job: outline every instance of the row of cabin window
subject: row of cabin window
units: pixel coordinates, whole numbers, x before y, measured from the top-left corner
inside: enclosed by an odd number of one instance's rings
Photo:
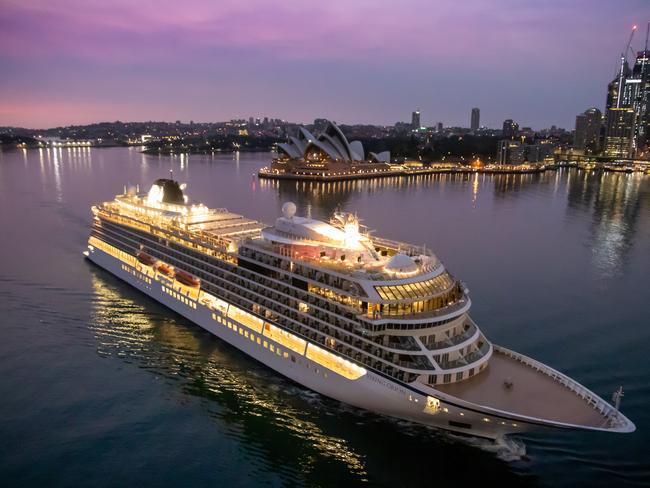
[[[122,265],[122,269],[125,271],[142,280],[151,285],[152,281],[152,280],[143,274],[138,272],[134,270],[128,266],[124,265]]]
[[[367,357],[367,359],[371,362],[376,361],[371,358]],[[367,356],[363,353],[360,353],[362,357],[366,357]],[[187,257],[186,259],[180,259],[178,260],[184,261],[188,261]],[[167,252],[171,251],[170,250],[171,249],[167,249]],[[364,363],[368,363],[368,361],[363,361]],[[172,251],[173,253],[175,251],[173,249]],[[176,253],[181,254],[176,251],[175,252]],[[398,372],[399,374],[399,369]],[[389,366],[388,364],[387,366]],[[223,277],[222,278],[223,280]]]
[[[166,293],[180,301],[184,303],[188,306],[192,308],[196,309],[197,307],[196,303],[190,300],[178,293],[164,286],[161,286],[162,290]]]
[[[389,315],[401,315],[417,313],[422,311],[426,311],[423,306],[419,305],[427,302],[416,302],[418,303],[399,307],[395,305],[383,305],[382,313]],[[202,258],[199,262],[193,259],[183,259],[181,253],[176,250],[176,246],[172,245],[173,249],[181,255],[179,260],[187,262],[199,268],[213,273],[216,271],[214,268],[220,269],[222,267],[215,264],[209,264],[202,260],[208,257],[192,250],[188,250],[189,253]],[[422,325],[404,324],[405,325],[400,324],[396,329],[401,329],[422,328]],[[433,309],[440,308],[440,303],[436,302]],[[447,320],[438,324],[439,326],[449,321]],[[207,258],[210,262],[213,259]],[[431,325],[425,324],[426,327]],[[221,279],[225,279],[223,275]],[[317,297],[316,301],[320,301]],[[435,279],[441,276],[434,278]]]

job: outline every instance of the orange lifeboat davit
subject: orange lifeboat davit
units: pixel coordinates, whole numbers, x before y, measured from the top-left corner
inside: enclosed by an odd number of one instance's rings
[[[161,273],[167,276],[171,277],[173,273],[172,272],[172,268],[168,264],[161,262],[160,262],[156,265],[156,269]]]
[[[151,256],[144,252],[139,252],[137,255],[137,259],[143,264],[147,265],[148,266],[152,266],[155,264],[156,260],[155,258]]]
[[[181,283],[191,287],[198,287],[200,284],[200,280],[196,277],[184,271],[180,270],[176,270],[175,274],[175,278]]]

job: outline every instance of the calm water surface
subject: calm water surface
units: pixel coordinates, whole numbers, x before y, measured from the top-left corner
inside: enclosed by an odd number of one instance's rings
[[[647,486],[650,482],[650,204],[650,176],[587,173],[570,170],[523,176],[445,176],[324,184],[259,181],[254,175],[268,160],[267,154],[172,157],[144,156],[134,148],[0,152],[0,478],[4,486],[177,486],[342,486],[364,484],[383,486],[440,486],[487,482],[529,486]],[[337,208],[357,212],[366,226],[384,236],[430,246],[471,289],[474,318],[490,339],[553,365],[608,399],[617,386],[624,385],[623,411],[638,425],[631,435],[562,432],[521,438],[527,457],[516,456],[516,449],[457,439],[452,436],[350,409],[292,384],[82,259],[94,202],[110,199],[128,183],[147,188],[155,178],[166,176],[171,167],[192,198],[271,223],[286,200],[295,201],[301,211],[310,205],[313,216],[326,217]]]

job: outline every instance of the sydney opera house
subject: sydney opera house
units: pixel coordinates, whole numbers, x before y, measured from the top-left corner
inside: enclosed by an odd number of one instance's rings
[[[370,152],[366,155],[362,143],[358,141],[348,141],[338,126],[332,122],[328,122],[326,129],[316,137],[304,127],[300,128],[297,135],[289,138],[288,142],[277,144],[278,157],[273,161],[270,167],[262,168],[259,173],[261,177],[314,179],[340,179],[369,177],[391,172],[390,161],[390,153],[387,151],[379,153]]]

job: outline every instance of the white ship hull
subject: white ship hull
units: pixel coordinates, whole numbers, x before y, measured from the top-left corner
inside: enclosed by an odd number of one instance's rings
[[[88,259],[159,302],[262,363],[295,382],[328,397],[356,407],[389,416],[472,436],[494,439],[500,438],[506,434],[520,433],[545,427],[569,427],[510,415],[506,412],[498,412],[475,405],[464,407],[461,400],[446,398],[444,394],[423,385],[407,386],[385,376],[369,371],[357,379],[350,380],[302,355],[293,356],[296,362],[261,345],[265,341],[275,345],[276,350],[280,346],[262,333],[249,332],[246,336],[237,327],[229,328],[213,318],[216,311],[194,299],[184,296],[180,299],[169,293],[170,288],[165,286],[166,277],[156,273],[146,266],[138,264],[134,267],[99,249],[89,246]],[[431,405],[432,396],[436,398],[435,407],[427,407],[427,401]],[[148,277],[140,272],[137,268],[150,271]]]

